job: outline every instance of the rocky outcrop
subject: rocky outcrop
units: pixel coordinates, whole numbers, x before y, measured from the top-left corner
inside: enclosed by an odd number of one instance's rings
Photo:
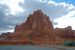
[[[51,21],[50,21],[48,16],[44,15],[44,13],[40,10],[36,10],[38,11],[34,11],[34,13],[28,16],[30,17],[27,17],[27,20],[23,23],[20,25],[16,25],[14,33],[11,34],[7,36],[7,40],[12,41],[14,40],[19,41],[30,41],[27,43],[41,44],[50,44],[50,37],[52,34],[52,30],[54,29]]]
[[[69,26],[65,28],[55,28],[54,30],[52,23],[49,19],[49,17],[44,14],[41,10],[36,10],[38,11],[34,11],[33,14],[29,15],[30,16],[26,18],[28,19],[23,23],[20,25],[16,25],[15,30],[14,32],[10,34],[6,34],[5,36],[5,34],[1,36],[4,37],[4,35],[6,40],[5,41],[8,42],[10,43],[9,44],[32,44],[41,45],[42,45],[46,44],[44,45],[55,44],[63,44],[64,40],[67,38],[73,39],[71,38],[75,39],[75,31],[73,30],[72,30],[71,26]],[[2,41],[1,40],[0,45],[1,43],[4,44],[2,43],[3,41]],[[8,43],[7,43],[6,43],[7,45]]]
[[[52,32],[53,28],[54,29],[51,21],[50,21],[48,16],[44,15],[44,13],[40,10],[36,10],[38,11],[34,11],[34,13],[30,15],[29,16],[26,21],[22,24],[20,25],[16,25],[14,33],[12,36],[20,36],[18,35],[22,36],[25,35],[25,36],[38,37],[39,37],[39,36],[43,38],[45,36],[49,36]]]
[[[32,31],[39,34],[40,33],[47,30],[52,30],[53,28],[52,22],[50,21],[48,16],[44,15],[44,13],[40,10],[36,11],[34,11],[34,12],[31,16],[30,14],[28,18],[27,19],[25,23],[24,21],[24,23],[20,25],[16,25],[15,30],[15,32],[25,32],[33,30]]]

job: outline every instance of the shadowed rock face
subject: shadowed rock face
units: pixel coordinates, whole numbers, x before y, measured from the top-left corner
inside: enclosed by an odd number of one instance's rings
[[[29,17],[27,18],[26,22],[20,25],[16,25],[16,27],[15,27],[15,32],[21,32],[25,34],[27,34],[31,32],[34,32],[35,34],[40,34],[43,33],[44,31],[47,31],[48,32],[48,29],[50,32],[53,29],[53,26],[50,20],[49,20],[49,17],[45,15],[44,14],[41,10],[34,11],[34,13],[32,15],[29,15]],[[27,33],[27,32],[29,32]]]

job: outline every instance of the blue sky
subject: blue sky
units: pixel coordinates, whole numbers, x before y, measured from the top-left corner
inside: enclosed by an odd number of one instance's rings
[[[39,9],[41,10],[50,17],[51,21],[52,21],[55,28],[57,27],[62,28],[64,28],[68,26],[72,26],[72,29],[75,30],[75,2],[74,4],[75,1],[73,0],[0,0],[0,33],[7,32],[13,32],[14,31],[15,25],[20,24],[24,22],[28,16],[28,15],[33,13],[33,11],[35,11]]]
[[[61,3],[59,2],[66,2],[66,3],[75,5],[75,1],[73,0],[53,0],[53,1]]]

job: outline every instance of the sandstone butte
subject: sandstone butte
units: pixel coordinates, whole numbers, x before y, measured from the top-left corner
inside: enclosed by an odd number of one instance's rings
[[[46,17],[46,13],[45,15],[41,10],[36,10],[38,11],[34,11],[32,15],[31,13],[28,18],[27,16],[27,20],[23,23],[19,25],[16,25],[15,29],[13,33],[8,32],[8,33],[1,34],[0,37],[0,44],[17,45],[16,44],[33,45],[62,45],[63,44],[65,40],[70,40],[74,41],[75,39],[75,30],[72,30],[71,26],[69,26],[65,28],[53,28],[53,27],[52,23],[47,15]]]

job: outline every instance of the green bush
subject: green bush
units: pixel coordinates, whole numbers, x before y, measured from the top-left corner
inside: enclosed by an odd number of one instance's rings
[[[75,46],[75,41],[64,41],[64,45],[67,46]]]
[[[75,46],[75,41],[71,43],[73,44],[71,45]]]

